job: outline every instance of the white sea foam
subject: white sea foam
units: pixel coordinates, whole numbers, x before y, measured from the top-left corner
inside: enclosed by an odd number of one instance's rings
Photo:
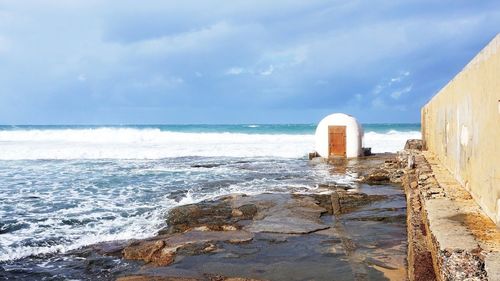
[[[369,132],[365,132],[363,143],[364,147],[371,147],[373,153],[392,152],[396,152],[403,149],[405,144],[408,139],[420,139],[422,134],[418,131],[411,131],[401,132],[403,131],[390,130],[389,132],[385,133]]]
[[[212,157],[216,156],[237,157],[274,157],[293,158],[302,157],[314,149],[314,136],[310,134],[254,134],[232,133],[190,133],[163,131],[156,129],[115,128],[97,128],[95,129],[9,130],[0,131],[0,160],[41,159],[158,159],[171,157],[194,156]],[[410,138],[420,138],[420,132],[414,131],[407,132],[391,131],[387,133],[365,132],[364,145],[372,148],[372,152],[394,152],[403,148],[405,141]]]
[[[38,225],[32,225],[27,229],[11,233],[4,234],[0,239],[0,243],[6,247],[0,249],[0,262],[4,261],[20,259],[26,257],[54,253],[66,253],[69,251],[100,242],[121,240],[140,239],[151,237],[164,225],[164,219],[166,211],[176,206],[195,203],[225,195],[238,193],[253,194],[259,194],[265,192],[288,192],[292,189],[297,189],[297,193],[306,192],[314,187],[303,185],[278,184],[272,187],[266,180],[256,180],[243,185],[237,184],[208,193],[190,189],[179,202],[167,199],[162,204],[149,214],[133,218],[119,218],[112,221],[100,222],[97,221],[92,227],[70,226],[63,228],[59,227],[61,218],[64,217],[64,210],[53,216],[58,218],[44,221],[44,225],[50,225],[49,229],[42,232],[36,231],[41,227]],[[48,246],[12,246],[23,240],[33,237],[41,238],[60,235],[62,232],[70,241]],[[119,211],[125,211],[134,212],[133,207],[128,210],[123,209]],[[111,229],[119,229],[119,231],[111,231]],[[79,219],[85,219],[80,214]],[[261,188],[265,185],[267,188]]]

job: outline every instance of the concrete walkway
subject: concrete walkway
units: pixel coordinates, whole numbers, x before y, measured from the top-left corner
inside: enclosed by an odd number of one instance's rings
[[[427,232],[425,236],[431,252],[437,280],[500,280],[500,234],[495,225],[484,213],[472,198],[468,191],[464,189],[438,161],[431,153],[427,152],[414,152],[416,168],[414,178],[408,184],[418,191],[422,207],[422,215]]]

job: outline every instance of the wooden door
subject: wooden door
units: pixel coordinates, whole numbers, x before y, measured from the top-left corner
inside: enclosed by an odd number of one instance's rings
[[[329,126],[328,128],[329,142],[329,156],[346,156],[346,126]]]

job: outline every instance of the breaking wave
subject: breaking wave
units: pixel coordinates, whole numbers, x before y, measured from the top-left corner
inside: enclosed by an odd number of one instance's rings
[[[127,128],[108,128],[104,127],[88,129],[38,129],[16,130],[0,130],[0,160],[70,159],[156,159],[191,156],[214,157],[218,156],[231,157],[268,157],[299,158],[314,150],[314,134],[253,134],[222,132],[206,133],[193,133],[166,131],[154,128],[147,129]],[[410,138],[420,138],[420,131],[398,131],[392,130],[385,133],[369,131],[365,133],[364,146],[372,148],[372,152],[394,152],[403,148],[405,141]]]

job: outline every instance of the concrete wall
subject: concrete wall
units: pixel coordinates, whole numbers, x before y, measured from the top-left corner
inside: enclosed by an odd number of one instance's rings
[[[471,194],[475,200],[496,224],[500,226],[500,62],[500,33],[452,80],[422,108],[422,135],[426,146],[453,175]]]

